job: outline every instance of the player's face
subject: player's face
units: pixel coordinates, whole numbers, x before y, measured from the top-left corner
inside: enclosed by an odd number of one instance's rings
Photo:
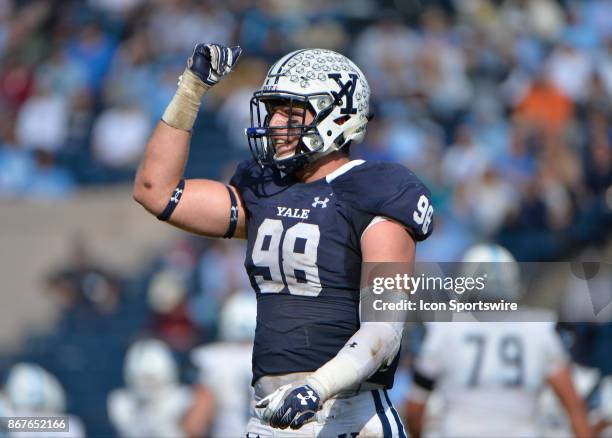
[[[283,103],[279,103],[271,106],[271,115],[269,127],[275,128],[275,134],[272,138],[272,142],[276,153],[276,158],[286,158],[294,155],[297,146],[300,140],[301,129],[292,127],[304,125],[308,125],[314,120],[314,114],[312,110],[307,109],[302,105],[294,103],[293,106]]]

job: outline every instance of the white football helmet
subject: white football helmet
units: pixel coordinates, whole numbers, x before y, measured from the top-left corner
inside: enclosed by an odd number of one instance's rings
[[[487,275],[486,284],[480,298],[487,298],[493,300],[505,299],[506,300],[515,301],[519,299],[521,295],[520,274],[520,268],[514,256],[505,248],[499,245],[493,244],[477,244],[468,249],[464,255],[462,261],[462,275],[473,277]]]
[[[65,408],[65,394],[63,389],[57,378],[40,366],[32,363],[17,363],[10,369],[5,386],[6,393],[12,408],[16,414],[22,413],[51,414],[60,414],[64,412]]]
[[[369,110],[370,89],[364,74],[351,60],[336,52],[325,49],[303,49],[289,53],[276,62],[269,70],[261,89],[255,92],[251,102],[251,127],[246,129],[246,133],[253,156],[261,166],[271,166],[287,172],[292,172],[319,158],[338,150],[352,142],[357,143],[361,142],[365,135],[366,126],[371,117]],[[303,105],[314,112],[314,119],[311,124],[305,125],[305,111],[301,124],[292,124],[289,116],[289,125],[285,127],[269,127],[271,104],[280,100],[292,110],[295,104]],[[292,135],[299,135],[301,139],[292,157],[277,158],[271,138],[275,136],[286,136],[290,131]]]
[[[246,291],[235,294],[228,299],[221,310],[219,324],[219,336],[222,341],[227,342],[252,342],[255,335],[257,308],[257,301],[255,295],[250,291]]]
[[[140,396],[144,398],[152,398],[159,390],[178,383],[178,371],[176,363],[169,348],[161,341],[154,339],[147,339],[138,341],[131,345],[127,352],[124,364],[124,377],[126,384]]]

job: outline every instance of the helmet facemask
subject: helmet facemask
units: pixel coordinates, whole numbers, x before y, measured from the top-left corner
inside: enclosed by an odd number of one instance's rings
[[[310,96],[297,95],[288,93],[269,95],[262,92],[256,92],[251,100],[251,128],[247,129],[247,136],[251,151],[255,159],[262,167],[269,166],[291,173],[305,166],[313,155],[317,154],[323,148],[323,142],[317,130],[317,123],[325,114],[316,114],[310,100]],[[292,155],[285,157],[278,156],[276,151],[275,140],[284,137],[287,144],[298,139]],[[287,109],[287,124],[283,126],[269,126],[275,106],[282,106]],[[312,121],[307,124],[306,117],[308,112],[315,114]],[[297,124],[295,114],[299,112]]]

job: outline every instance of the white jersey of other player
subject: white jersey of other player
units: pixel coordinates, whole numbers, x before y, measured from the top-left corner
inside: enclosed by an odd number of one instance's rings
[[[200,384],[212,392],[215,398],[216,410],[215,418],[210,436],[218,437],[232,437],[244,436],[246,425],[250,415],[250,404],[252,397],[251,378],[252,380],[251,363],[253,345],[249,343],[222,342],[203,346],[193,351],[192,362],[198,367],[200,376],[199,380]]]
[[[563,347],[552,322],[458,322],[429,323],[424,344],[416,364],[417,372],[436,381],[435,388],[443,398],[443,407],[438,430],[442,436],[538,436],[536,416],[537,400],[548,376],[565,366],[567,361]]]
[[[186,386],[172,385],[161,390],[152,398],[143,398],[133,390],[127,389],[118,389],[111,392],[108,398],[108,412],[110,420],[120,436],[129,438],[136,437],[174,437],[179,438],[186,435],[181,428],[181,422],[193,400],[193,394],[192,389]]]

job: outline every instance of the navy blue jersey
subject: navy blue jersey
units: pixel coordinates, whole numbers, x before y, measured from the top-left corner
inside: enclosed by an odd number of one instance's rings
[[[352,161],[327,177],[310,183],[299,182],[291,175],[283,175],[271,169],[263,169],[250,160],[240,164],[230,183],[240,192],[247,215],[248,239],[245,266],[258,300],[257,324],[253,356],[253,382],[265,375],[314,371],[334,357],[359,327],[359,295],[362,258],[360,244],[361,234],[375,216],[385,216],[403,224],[417,242],[428,237],[432,230],[432,210],[429,191],[412,172],[399,164]],[[391,388],[395,364],[384,372],[375,373],[369,380]]]

